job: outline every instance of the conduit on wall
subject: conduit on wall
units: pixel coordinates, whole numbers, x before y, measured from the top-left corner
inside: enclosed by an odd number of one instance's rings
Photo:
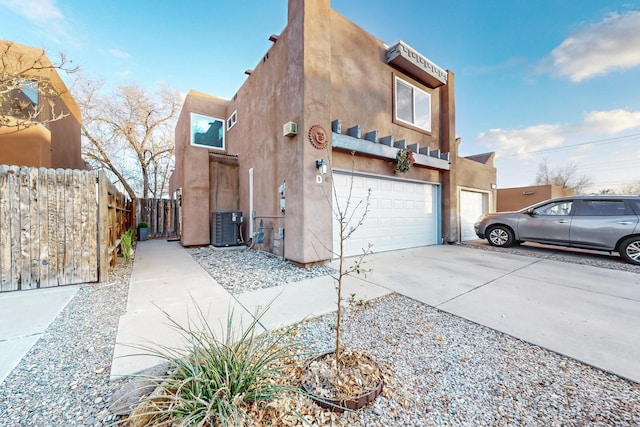
[[[254,229],[254,220],[253,222],[254,214],[254,179],[253,181],[254,175],[254,169],[250,167],[249,172],[249,208],[250,212],[249,212],[251,219],[249,222],[249,238],[253,239]]]

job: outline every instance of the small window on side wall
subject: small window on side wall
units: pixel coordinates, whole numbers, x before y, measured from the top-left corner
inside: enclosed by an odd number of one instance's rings
[[[236,124],[237,120],[237,110],[231,114],[227,120],[227,130],[229,130]]]
[[[429,132],[431,131],[431,95],[419,88],[395,76],[395,120],[406,123]]]
[[[224,120],[199,114],[195,113],[191,113],[191,145],[223,150],[225,149],[224,128]]]

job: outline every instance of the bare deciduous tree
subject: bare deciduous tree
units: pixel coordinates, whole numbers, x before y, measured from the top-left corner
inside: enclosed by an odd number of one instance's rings
[[[536,185],[555,185],[565,189],[568,189],[577,194],[581,193],[592,182],[591,178],[583,175],[578,176],[577,173],[578,167],[576,163],[570,162],[563,167],[550,168],[546,158],[539,164],[536,179]]]
[[[621,194],[633,194],[640,195],[640,178],[636,178],[635,180],[627,184],[622,187]]]
[[[79,68],[71,66],[64,53],[59,53],[59,60],[55,63],[51,63],[44,50],[29,47],[6,41],[0,41],[0,126],[13,128],[17,131],[38,124],[44,124],[62,119],[69,114],[60,101],[60,97],[68,92],[57,72],[75,73]]]
[[[160,198],[167,195],[168,179],[174,163],[174,131],[175,121],[181,105],[181,98],[178,93],[163,86],[155,93],[149,94],[136,84],[120,85],[114,93],[105,92],[103,82],[79,77],[73,86],[74,95],[82,110],[83,157],[95,167],[103,168],[112,173],[121,184],[132,199],[138,196]]]

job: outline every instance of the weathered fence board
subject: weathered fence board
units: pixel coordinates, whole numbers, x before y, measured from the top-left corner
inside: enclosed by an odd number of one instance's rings
[[[31,275],[29,257],[30,259],[30,248],[29,244],[30,236],[29,186],[29,169],[21,169],[19,173],[18,192],[18,197],[20,221],[20,241],[19,280],[18,285],[22,285],[23,288],[28,288],[32,284],[23,282],[28,281]]]
[[[11,233],[4,232],[0,232],[0,292],[11,290],[11,285],[13,281],[11,276],[12,272],[11,267],[11,255],[13,246],[11,243]],[[0,230],[11,230],[11,199],[9,191],[8,182],[9,167],[5,165],[0,165]]]
[[[164,237],[164,238],[177,236],[177,229],[176,200],[170,199],[156,199],[148,198],[146,199],[136,199],[136,215],[138,223],[143,221],[148,224],[150,238]]]
[[[131,204],[108,180],[103,173],[99,177],[92,171],[34,168],[0,165],[0,292],[13,291],[92,282],[108,278],[108,270],[115,260],[105,260],[98,255],[102,253],[100,235],[98,195],[103,187],[109,196],[105,204],[106,212],[121,212],[114,215],[104,215],[104,225],[110,238],[105,244],[113,246],[124,230],[133,225]]]
[[[134,226],[134,215],[132,202],[127,199],[124,194],[120,193],[111,182],[107,179],[105,172],[101,171],[98,176],[99,187],[98,192],[98,222],[99,226],[98,245],[96,249],[101,267],[100,272],[100,281],[108,280],[108,266],[115,266],[117,252],[123,232],[129,228]]]

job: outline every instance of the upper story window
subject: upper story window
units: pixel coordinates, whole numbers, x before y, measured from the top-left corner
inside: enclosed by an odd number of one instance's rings
[[[227,130],[230,130],[237,122],[237,110],[235,110],[227,119]]]
[[[204,147],[223,150],[225,149],[224,131],[225,121],[222,119],[206,116],[195,113],[191,113],[191,144]]]
[[[10,80],[3,88],[0,88],[0,102],[4,111],[8,112],[7,115],[22,119],[38,121],[38,117],[39,110],[38,106],[39,102],[39,86],[37,82],[18,78]]]
[[[415,86],[397,77],[395,79],[395,119],[417,127],[430,132],[431,130],[431,95]]]

